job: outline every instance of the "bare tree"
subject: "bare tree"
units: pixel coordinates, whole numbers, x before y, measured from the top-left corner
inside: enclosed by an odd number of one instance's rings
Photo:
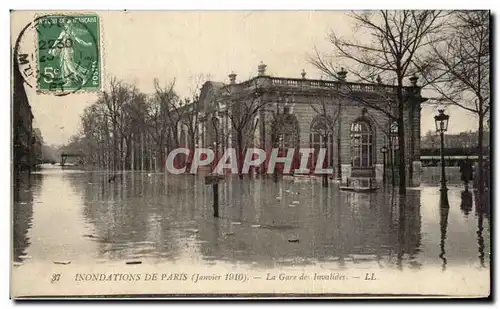
[[[479,166],[482,167],[483,161],[484,127],[490,111],[490,13],[486,11],[457,11],[452,14],[448,24],[444,30],[449,39],[444,42],[437,42],[432,45],[432,53],[430,57],[434,62],[432,67],[427,70],[425,77],[434,91],[438,94],[437,101],[455,105],[474,114],[478,117],[478,132]],[[484,192],[484,174],[479,172],[479,191]]]
[[[376,119],[373,119],[374,123],[385,136],[388,144],[389,162],[391,162],[391,185],[395,187],[395,182],[396,176],[395,178],[394,154],[394,150],[400,146],[395,143],[394,138],[395,137],[397,138],[398,134],[397,129],[398,131],[397,124],[395,126],[394,123],[382,123]],[[386,173],[386,167],[384,161],[384,173]]]
[[[323,143],[323,148],[328,149],[328,139],[331,139],[333,145],[333,135],[336,130],[337,126],[336,124],[339,118],[340,112],[340,106],[336,106],[336,108],[332,108],[335,106],[333,100],[324,98],[325,97],[319,97],[311,105],[312,108],[319,117],[315,119],[317,119],[312,130],[316,133],[320,135]],[[328,175],[324,173],[323,178],[323,187],[328,187]],[[338,131],[337,134],[341,134]]]
[[[129,103],[131,86],[116,79],[117,78],[111,78],[109,91],[102,91],[98,100],[105,108],[103,109],[106,119],[106,121],[110,123],[111,127],[110,137],[112,141],[112,164],[111,166],[113,170],[117,170],[119,168],[123,169],[123,141],[124,137],[123,130],[124,126],[123,119],[124,115],[123,110],[124,106]]]
[[[197,142],[198,138],[200,119],[200,114],[202,111],[202,107],[199,101],[200,86],[203,80],[208,80],[209,76],[205,77],[206,76],[200,74],[196,76],[195,81],[193,86],[190,90],[190,97],[184,98],[183,111],[183,124],[186,126],[189,140],[190,147],[194,148]]]
[[[266,103],[263,99],[263,91],[260,85],[259,86],[255,80],[254,84],[247,88],[240,91],[231,91],[231,85],[224,87],[224,91],[222,95],[222,101],[227,104],[228,116],[230,120],[232,128],[236,136],[236,140],[238,155],[238,169],[239,179],[243,178],[242,170],[243,166],[242,157],[245,149],[248,145],[249,140],[256,128],[254,121],[255,117],[259,111]]]
[[[180,109],[179,98],[175,91],[174,92],[175,81],[166,86],[160,87],[158,79],[154,79],[155,93],[150,99],[149,118],[150,116],[149,127],[153,139],[156,145],[157,160],[161,162],[165,154],[165,145],[170,139],[174,143],[173,147],[179,147],[178,129],[182,116],[182,110]]]
[[[400,150],[399,190],[400,194],[406,194],[405,155],[405,114],[408,93],[405,88],[405,80],[417,71],[414,61],[419,53],[432,43],[431,37],[442,28],[442,13],[438,11],[415,11],[403,10],[401,11],[388,11],[351,13],[350,17],[355,23],[359,35],[349,39],[340,38],[335,32],[331,32],[328,37],[330,42],[333,46],[333,55],[325,56],[316,51],[316,55],[311,60],[312,64],[324,73],[333,78],[338,79],[337,65],[333,62],[340,59],[350,66],[350,71],[361,81],[372,82],[380,75],[394,85],[378,93],[378,97],[369,99],[357,94],[360,86],[352,83],[345,83],[342,88],[341,94],[355,99],[364,105],[380,112],[388,118],[397,122],[398,126],[398,139]]]
[[[147,99],[147,95],[141,92],[133,85],[130,90],[130,99],[123,109],[124,123],[122,131],[122,135],[124,136],[126,142],[125,153],[125,160],[127,168],[136,169],[135,159],[138,157],[142,159],[142,153],[137,155],[138,151],[136,145],[139,144],[139,138],[147,132],[147,123],[146,123],[148,112]]]

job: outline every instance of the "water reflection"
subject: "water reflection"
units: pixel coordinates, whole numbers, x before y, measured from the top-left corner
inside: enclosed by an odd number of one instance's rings
[[[33,193],[31,189],[31,181],[29,176],[22,176],[15,179],[15,182],[13,190],[14,203],[13,220],[13,244],[14,262],[22,262],[22,256],[25,256],[26,252],[25,251],[30,244],[30,240],[28,236],[28,232],[31,226],[33,214]]]
[[[477,228],[477,240],[480,265],[483,269],[485,266],[485,243],[483,233],[484,232],[483,221],[486,217],[489,223],[490,217],[490,197],[487,191],[487,193],[483,195],[475,194],[476,201],[475,206],[476,204]],[[488,230],[488,236],[490,231]],[[489,238],[488,241],[489,244]]]
[[[446,270],[447,260],[445,256],[446,253],[445,248],[446,235],[447,231],[448,223],[449,207],[443,207],[441,204],[440,207],[440,253],[439,257],[442,261],[442,271]]]
[[[34,175],[22,174],[14,178],[13,191],[13,257],[14,261],[20,263],[29,258],[26,251],[31,243],[29,232],[32,226],[33,216],[34,195],[38,194],[42,185],[42,177],[39,175]]]
[[[468,190],[465,190],[461,192],[461,201],[460,208],[466,217],[467,216],[468,216],[472,209],[473,199],[472,193]]]
[[[109,175],[103,174],[79,188],[84,190],[86,196],[83,209],[87,222],[94,225],[94,233],[88,236],[95,240],[99,245],[99,258],[104,260],[109,259],[114,260],[118,259],[147,257],[157,252],[157,256],[166,259],[171,259],[178,253],[180,245],[178,241],[178,228],[189,224],[193,219],[194,212],[193,207],[198,203],[198,199],[201,195],[197,193],[198,189],[196,180],[191,177],[185,177],[179,182],[168,182],[162,174],[129,173],[120,174],[119,180],[110,183],[106,181]],[[75,181],[74,186],[82,186],[81,182]],[[177,194],[166,194],[166,192],[174,192]]]
[[[212,188],[205,186],[203,177],[190,175],[176,176],[158,174],[122,172],[113,181],[109,181],[110,175],[104,172],[40,174],[37,185],[26,191],[25,201],[33,200],[33,194],[43,207],[15,208],[14,217],[16,257],[25,255],[28,247],[34,260],[44,257],[55,259],[69,251],[74,259],[78,254],[84,261],[101,262],[141,259],[145,263],[176,261],[210,264],[225,261],[236,264],[249,264],[259,267],[273,267],[281,265],[302,265],[332,262],[336,269],[377,267],[403,269],[419,269],[427,265],[465,264],[476,258],[478,250],[481,267],[489,267],[485,257],[489,254],[489,206],[474,195],[475,210],[477,221],[472,222],[462,215],[470,206],[472,196],[458,190],[449,190],[451,208],[445,212],[439,211],[439,190],[437,186],[408,191],[405,197],[387,188],[371,195],[340,191],[337,183],[323,189],[320,182],[310,181],[296,182],[283,180],[276,183],[269,179],[255,179],[251,181],[228,177],[220,185],[220,219],[212,218]],[[460,242],[460,246],[445,246],[445,242],[454,243]],[[58,222],[56,226],[49,228],[46,222]],[[30,245],[30,232],[36,241]],[[68,234],[62,239],[61,230]],[[56,221],[46,221],[49,216]]]

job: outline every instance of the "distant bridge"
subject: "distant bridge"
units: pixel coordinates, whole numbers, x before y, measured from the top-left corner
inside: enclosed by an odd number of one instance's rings
[[[80,153],[62,153],[61,156],[61,166],[64,166],[68,157],[75,157],[79,158],[79,164],[80,162],[83,166],[85,155],[86,154]]]

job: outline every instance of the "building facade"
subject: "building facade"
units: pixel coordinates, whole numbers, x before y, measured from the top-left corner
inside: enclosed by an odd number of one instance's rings
[[[15,173],[27,170],[29,172],[34,164],[34,157],[33,146],[34,142],[33,121],[33,115],[23,84],[24,83],[16,61],[14,61],[13,80],[13,112],[12,116],[13,132],[13,168]]]
[[[320,148],[327,148],[327,154],[322,166],[332,168],[337,176],[345,183],[349,177],[371,177],[382,180],[385,165],[387,173],[389,166],[398,165],[399,148],[397,144],[398,125],[393,118],[388,117],[384,111],[396,113],[395,104],[396,87],[383,84],[380,80],[374,84],[353,83],[346,80],[347,72],[342,68],[336,81],[307,79],[304,70],[299,78],[288,78],[269,76],[266,72],[266,65],[261,63],[258,67],[258,76],[240,83],[236,83],[236,73],[229,74],[229,83],[213,82],[206,82],[201,89],[199,101],[200,107],[200,119],[198,145],[212,147],[221,152],[227,147],[242,148],[257,147],[268,151],[276,147],[289,151],[296,151],[292,171],[297,168],[300,162],[298,148],[313,148],[314,152],[310,159],[310,165],[314,164]],[[405,101],[404,124],[406,151],[405,159],[408,178],[412,184],[420,184],[420,105],[425,99],[421,97],[421,88],[417,86],[417,77],[412,77],[409,86],[403,89]],[[383,145],[388,149],[387,153],[380,152]]]

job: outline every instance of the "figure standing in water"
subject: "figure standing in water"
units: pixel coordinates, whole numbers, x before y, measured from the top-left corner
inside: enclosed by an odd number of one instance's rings
[[[469,184],[469,183],[473,178],[473,170],[472,163],[467,156],[466,159],[461,162],[460,167],[461,181],[464,182],[465,189],[467,192]]]

